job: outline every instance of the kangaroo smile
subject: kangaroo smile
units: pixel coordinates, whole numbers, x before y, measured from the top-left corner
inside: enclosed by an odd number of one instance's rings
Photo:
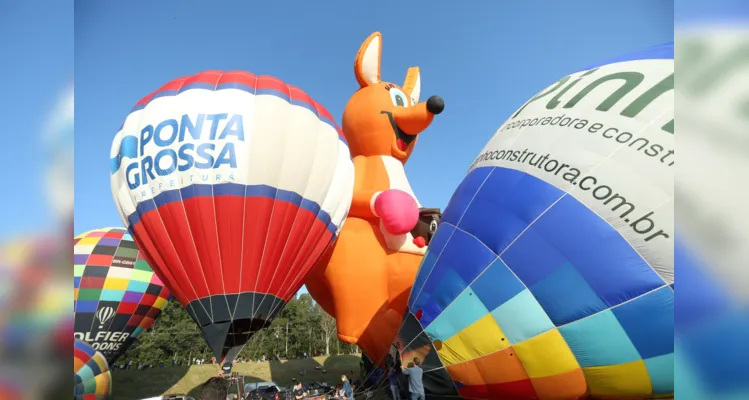
[[[405,152],[407,148],[413,141],[416,137],[416,135],[410,135],[401,130],[396,123],[394,118],[392,112],[386,111],[381,111],[381,114],[386,114],[388,117],[392,128],[395,134],[396,140],[396,145],[399,150]]]

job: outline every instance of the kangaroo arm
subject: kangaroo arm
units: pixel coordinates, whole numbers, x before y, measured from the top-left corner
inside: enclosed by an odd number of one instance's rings
[[[351,207],[349,213],[350,216],[371,220],[378,218],[373,209],[374,201],[380,192],[372,190],[362,189],[354,191]]]
[[[355,181],[354,190],[351,207],[349,211],[350,216],[361,218],[369,220],[374,220],[378,218],[374,210],[374,201],[381,191],[376,190],[380,185],[371,185],[380,177],[387,176],[387,172],[379,157],[368,161],[367,157],[359,156],[353,158],[355,174]],[[383,191],[387,187],[382,187]]]

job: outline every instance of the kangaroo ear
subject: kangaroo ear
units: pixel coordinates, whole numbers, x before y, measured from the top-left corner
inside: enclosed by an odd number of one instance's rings
[[[375,32],[368,37],[361,46],[357,54],[354,65],[355,76],[360,86],[365,87],[380,82],[380,66],[382,41],[380,32]]]
[[[410,96],[413,103],[414,104],[419,102],[420,92],[420,71],[419,67],[412,67],[408,69],[405,81],[403,87],[405,92]]]

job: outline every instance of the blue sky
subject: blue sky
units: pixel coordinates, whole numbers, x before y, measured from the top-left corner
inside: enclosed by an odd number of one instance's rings
[[[0,65],[2,88],[0,92],[0,109],[4,110],[3,127],[5,133],[3,158],[4,184],[3,205],[0,209],[0,240],[21,234],[30,234],[48,231],[56,226],[56,220],[50,209],[47,194],[44,190],[44,174],[49,165],[45,158],[42,136],[54,108],[60,100],[60,96],[69,84],[73,73],[73,16],[72,1],[39,1],[17,2],[4,2],[0,14],[0,52],[3,56],[3,61]]]
[[[353,74],[352,63],[361,42],[373,31],[383,32],[382,79],[401,84],[408,66],[419,65],[422,72],[422,99],[434,94],[442,96],[447,106],[421,138],[406,168],[416,195],[425,207],[444,207],[472,161],[503,121],[527,99],[565,74],[632,50],[673,40],[673,3],[669,1],[640,0],[623,2],[579,1],[483,1],[460,7],[455,1],[439,0],[428,2],[382,1],[361,6],[342,1],[311,2],[185,1],[170,0],[155,2],[77,2],[75,9],[75,233],[100,227],[122,225],[110,194],[108,169],[111,140],[133,105],[142,97],[172,79],[210,69],[228,70],[237,69],[274,76],[301,88],[326,107],[339,122],[347,98],[358,88]]]

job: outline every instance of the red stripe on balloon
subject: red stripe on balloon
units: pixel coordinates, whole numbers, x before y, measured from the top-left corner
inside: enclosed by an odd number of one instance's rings
[[[169,203],[144,214],[133,228],[136,240],[155,271],[166,280],[173,293],[181,304],[213,295],[232,294],[244,292],[267,293],[287,300],[298,290],[307,274],[331,241],[332,235],[326,224],[310,211],[288,202],[264,197],[219,196],[215,197],[193,197],[183,201]]]
[[[197,297],[192,288],[187,283],[190,278],[180,265],[180,261],[172,247],[158,214],[155,212],[145,213],[146,220],[141,219],[137,224],[131,226],[133,237],[138,247],[153,270],[158,274],[180,304],[187,304],[190,300]],[[167,261],[173,268],[166,268]],[[168,247],[159,247],[164,245]]]
[[[476,385],[459,387],[458,391],[462,398],[485,399],[502,399],[506,398],[510,399],[515,398],[531,399],[536,397],[536,392],[530,379],[496,384]]]
[[[209,70],[191,76],[181,77],[167,83],[157,90],[144,97],[137,102],[135,106],[141,106],[150,102],[153,97],[161,92],[177,91],[188,85],[202,83],[216,86],[224,84],[239,84],[254,88],[256,91],[266,89],[275,90],[288,95],[295,99],[299,99],[316,109],[319,115],[331,121],[335,126],[340,136],[344,137],[343,133],[328,110],[314,100],[305,92],[298,88],[284,83],[279,79],[272,76],[262,75],[258,75],[245,71],[229,71]]]

